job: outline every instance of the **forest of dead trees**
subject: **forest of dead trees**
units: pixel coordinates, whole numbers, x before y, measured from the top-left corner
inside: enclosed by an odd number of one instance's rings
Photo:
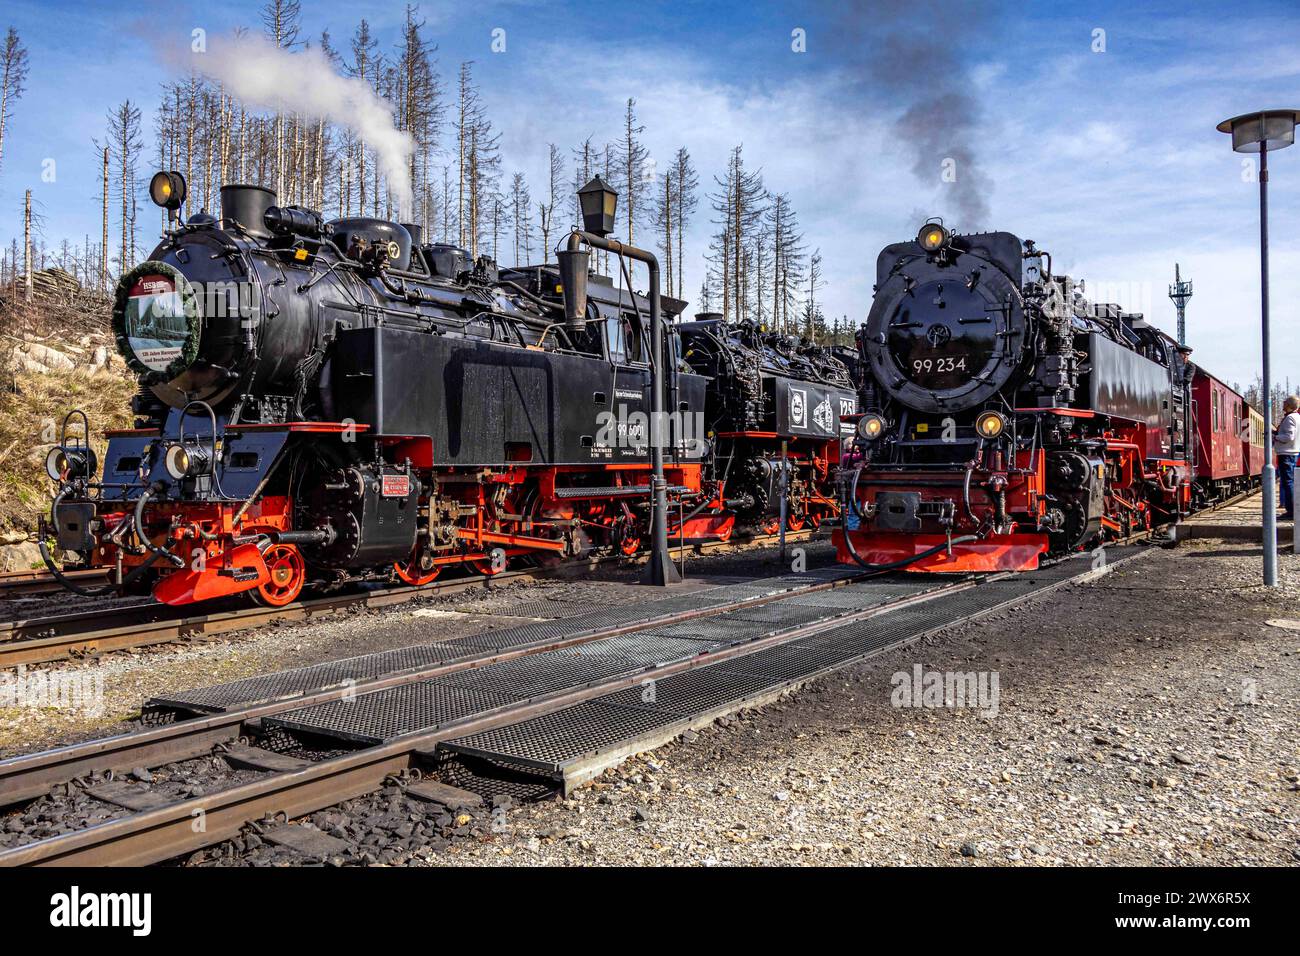
[[[401,217],[422,226],[427,238],[448,240],[507,264],[550,262],[557,239],[581,219],[575,190],[597,173],[619,191],[619,236],[659,252],[666,295],[687,299],[684,279],[689,231],[700,206],[700,178],[685,145],[666,157],[650,157],[633,98],[627,99],[618,133],[604,141],[592,136],[571,147],[548,143],[543,182],[531,182],[501,152],[501,137],[483,100],[472,60],[461,62],[447,79],[417,7],[408,5],[399,41],[385,49],[364,18],[346,41],[303,34],[300,0],[266,0],[255,28],[279,49],[317,49],[340,73],[364,82],[392,106],[394,123],[415,143],[408,162],[415,206]],[[165,213],[149,204],[144,193],[153,170],[179,169],[189,185],[188,212],[215,210],[223,183],[258,182],[275,190],[280,202],[320,209],[328,215],[395,216],[394,199],[374,153],[356,133],[311,116],[253,109],[233,97],[222,84],[195,73],[162,85],[154,105],[125,100],[107,110],[103,135],[90,144],[97,168],[98,234],[46,239],[39,202],[23,210],[24,233],[0,247],[0,288],[27,295],[33,271],[62,268],[84,287],[107,295],[116,277],[141,260],[165,225]],[[742,146],[734,147],[706,199],[715,231],[705,255],[705,277],[693,304],[698,311],[720,312],[730,321],[752,321],[792,334],[848,341],[848,318],[828,324],[820,305],[821,257],[804,239],[788,195],[767,189],[760,170],[747,165]],[[5,130],[28,82],[29,54],[12,27],[5,42],[0,94],[0,178],[17,175],[4,167]],[[611,264],[604,258],[596,264],[609,275]]]

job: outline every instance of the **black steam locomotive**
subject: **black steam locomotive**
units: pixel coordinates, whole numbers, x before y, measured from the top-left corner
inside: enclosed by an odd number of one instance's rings
[[[828,474],[839,453],[838,414],[854,396],[834,359],[710,322],[688,324],[690,346],[671,333],[661,357],[649,354],[645,298],[592,274],[582,315],[566,320],[558,269],[549,265],[509,270],[448,243],[423,243],[419,228],[365,217],[326,221],[312,209],[276,205],[273,193],[257,186],[226,186],[220,219],[201,213],[173,226],[147,261],[121,278],[112,316],[118,347],[140,380],[134,429],[111,433],[102,475],[87,442],[65,434],[46,462],[58,488],[46,533],[87,566],[115,569],[114,587],[147,591],[175,605],[247,591],[267,605],[289,604],[305,587],[384,577],[424,585],[450,565],[495,574],[514,560],[557,561],[601,548],[633,554],[646,534],[650,513],[648,393],[652,360],[668,371],[669,410],[664,474],[670,486],[669,531],[675,539],[727,538],[737,520],[763,524],[776,511],[770,483],[761,480],[785,450],[799,476],[787,490],[792,516],[832,511]],[[180,174],[160,172],[150,186],[154,200],[175,213],[185,193]],[[663,314],[678,317],[686,303],[664,298]],[[821,410],[825,399],[836,409],[830,425]]]
[[[717,444],[712,463],[717,479],[728,488],[730,505],[746,515],[761,516],[760,525],[771,533],[779,528],[778,503],[783,483],[788,497],[787,528],[819,527],[822,521],[839,513],[832,489],[831,466],[838,460],[839,438],[845,429],[851,435],[852,425],[842,424],[842,417],[856,412],[855,386],[848,367],[829,349],[789,336],[763,330],[751,322],[727,326],[717,314],[704,313],[678,327],[686,361],[694,371],[709,377],[706,395],[707,427]]]
[[[848,512],[836,538],[841,560],[878,568],[904,567],[920,571],[1019,570],[1036,568],[1041,555],[1080,548],[1108,534],[1121,535],[1188,511],[1191,500],[1191,364],[1173,339],[1116,305],[1089,303],[1071,278],[1052,274],[1050,255],[1006,232],[958,236],[933,220],[922,227],[915,240],[889,245],[878,256],[874,303],[857,339],[864,375],[854,449],[845,462],[842,485]]]

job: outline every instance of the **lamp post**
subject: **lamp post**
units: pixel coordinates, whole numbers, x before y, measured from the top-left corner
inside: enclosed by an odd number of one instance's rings
[[[572,230],[557,254],[566,326],[575,331],[585,330],[587,319],[587,285],[590,254],[583,246],[600,249],[646,263],[649,271],[649,300],[651,335],[651,393],[650,428],[652,515],[650,560],[642,583],[661,586],[679,582],[681,578],[669,555],[667,533],[667,485],[664,473],[664,375],[668,367],[665,357],[665,336],[660,304],[660,273],[657,258],[651,252],[607,238],[612,229],[618,194],[597,176],[578,191],[585,230]]]
[[[1300,110],[1270,110],[1238,116],[1224,121],[1217,126],[1218,131],[1230,134],[1234,151],[1260,154],[1259,184],[1260,194],[1262,365],[1262,378],[1265,456],[1262,476],[1263,494],[1263,562],[1264,582],[1267,587],[1277,587],[1277,504],[1273,458],[1271,386],[1270,371],[1269,281],[1267,191],[1268,178],[1267,155],[1270,150],[1279,150],[1294,143],[1296,126],[1300,118]]]

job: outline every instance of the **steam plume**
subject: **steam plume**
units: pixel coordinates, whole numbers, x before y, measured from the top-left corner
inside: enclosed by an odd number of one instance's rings
[[[996,10],[980,0],[937,2],[933,0],[877,0],[869,5],[859,2],[846,3],[838,19],[835,40],[850,60],[857,60],[862,72],[855,78],[866,98],[898,105],[894,127],[917,180],[926,185],[938,182],[943,160],[954,160],[956,181],[942,183],[942,195],[950,198],[961,221],[953,224],[963,231],[989,227],[991,182],[980,163],[981,106],[974,93],[971,44],[996,31]]]
[[[314,48],[298,52],[286,51],[257,35],[210,41],[208,52],[193,54],[194,69],[224,84],[231,94],[253,107],[298,113],[346,127],[362,138],[375,153],[399,210],[410,211],[413,202],[408,160],[415,149],[411,136],[395,127],[391,106],[359,78],[340,76],[322,52]]]

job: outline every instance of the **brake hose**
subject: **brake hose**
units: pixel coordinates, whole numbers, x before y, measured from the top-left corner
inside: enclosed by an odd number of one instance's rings
[[[843,528],[843,535],[847,550],[855,563],[869,571],[876,572],[884,572],[902,568],[951,548],[952,545],[969,543],[981,540],[983,535],[975,534],[951,538],[944,542],[910,557],[891,562],[876,564],[868,562],[861,557],[852,541],[851,534],[846,522]],[[856,500],[856,492],[862,468],[860,464],[854,471],[852,480],[849,484],[843,505],[845,514]]]
[[[139,497],[133,516],[134,528],[138,537],[143,545],[157,557],[166,558],[175,568],[181,568],[185,566],[185,560],[165,547],[154,544],[144,531],[143,522],[143,515],[144,507],[153,495],[152,489],[145,489]]]
[[[133,582],[157,560],[159,555],[152,555],[134,569],[118,583],[99,587],[84,587],[74,582],[61,572],[54,562],[43,537],[38,542],[38,548],[44,563],[52,575],[63,587],[79,595],[93,598],[106,596]],[[54,499],[51,509],[51,518],[53,519],[66,493],[61,491]],[[57,519],[52,521],[57,527]]]

